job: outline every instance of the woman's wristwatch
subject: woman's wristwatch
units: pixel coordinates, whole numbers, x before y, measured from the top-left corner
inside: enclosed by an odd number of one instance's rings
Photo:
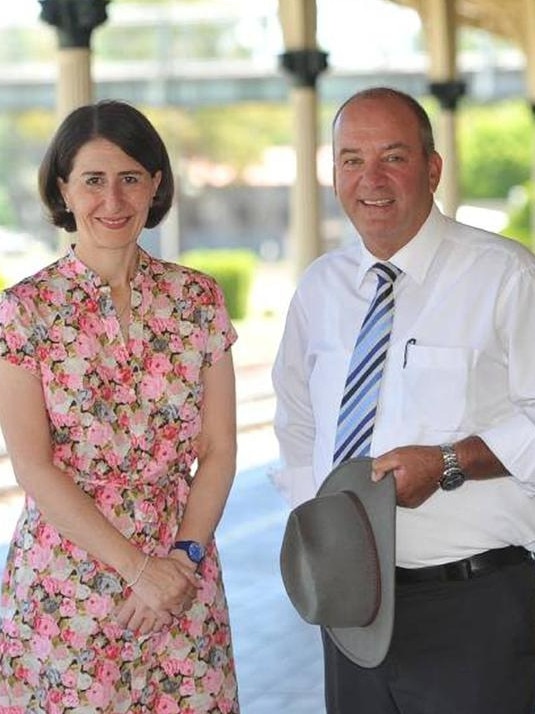
[[[179,540],[174,543],[173,549],[179,549],[185,551],[188,557],[195,565],[199,565],[205,557],[205,547],[199,542],[191,540]]]

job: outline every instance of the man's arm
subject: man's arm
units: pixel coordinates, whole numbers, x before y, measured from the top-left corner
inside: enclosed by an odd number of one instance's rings
[[[312,468],[315,431],[315,426],[308,384],[309,377],[305,358],[308,329],[305,316],[294,294],[288,313],[284,332],[272,371],[272,378],[276,399],[276,410],[274,418],[274,430],[278,441],[280,454],[280,466],[270,474],[273,483],[292,507],[314,496],[316,489]]]
[[[439,487],[439,483],[444,471],[444,461],[440,446],[405,446],[396,448],[378,457],[373,460],[373,480],[378,481],[389,471],[393,472],[395,479],[398,505],[410,508],[418,507],[432,495]],[[461,470],[465,473],[467,478],[477,480],[499,477],[508,475],[505,467],[479,436],[469,436],[453,444]]]

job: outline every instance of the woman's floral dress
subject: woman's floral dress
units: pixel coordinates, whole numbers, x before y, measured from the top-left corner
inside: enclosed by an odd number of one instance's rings
[[[132,307],[128,341],[124,341],[108,287],[72,253],[6,291],[0,302],[0,357],[29,370],[40,379],[48,410],[56,465],[68,473],[93,500],[116,528],[146,553],[163,556],[170,551],[188,498],[201,420],[202,391],[200,371],[220,358],[236,338],[219,288],[210,277],[177,265],[156,260],[142,250],[138,271],[132,282]],[[238,713],[237,692],[227,608],[215,542],[210,543],[201,571],[203,584],[192,607],[159,633],[140,637],[118,625],[110,613],[125,597],[125,583],[118,574],[66,539],[44,520],[34,502],[28,496],[10,547],[2,584],[0,619],[0,712],[4,714],[61,713],[84,714],[149,712],[159,714]]]

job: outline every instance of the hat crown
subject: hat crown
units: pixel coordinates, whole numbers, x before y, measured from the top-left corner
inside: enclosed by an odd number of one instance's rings
[[[289,517],[281,552],[283,579],[289,598],[301,616],[309,623],[333,627],[363,627],[373,621],[380,605],[380,572],[377,551],[371,526],[364,507],[357,495],[349,491],[342,491],[313,499],[297,507]]]

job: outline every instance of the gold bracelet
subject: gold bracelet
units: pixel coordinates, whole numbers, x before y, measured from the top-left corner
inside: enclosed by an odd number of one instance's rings
[[[148,563],[150,555],[146,554],[144,560],[137,573],[132,581],[126,583],[126,587],[131,588],[136,585],[143,573]]]

